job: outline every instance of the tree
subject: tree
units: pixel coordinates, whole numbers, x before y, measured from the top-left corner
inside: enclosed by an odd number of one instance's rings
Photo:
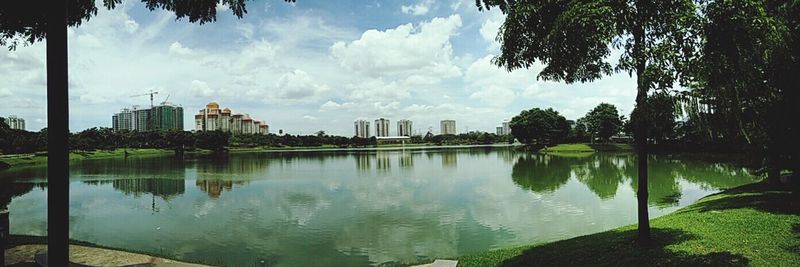
[[[767,171],[768,180],[777,181],[781,169],[786,168],[800,174],[800,142],[796,139],[800,131],[800,122],[796,119],[786,119],[787,114],[798,114],[800,71],[800,15],[800,3],[796,1],[772,1],[737,0],[733,1],[714,1],[706,7],[705,39],[697,86],[693,88],[692,95],[700,99],[714,117],[724,122],[722,132],[728,133],[728,138],[740,139],[751,152],[746,154],[765,160],[762,164]]]
[[[568,83],[593,81],[611,73],[623,71],[636,75],[637,83],[636,106],[645,106],[645,100],[649,90],[655,88],[670,88],[688,67],[687,60],[693,58],[698,45],[697,34],[698,29],[697,8],[692,0],[633,0],[584,1],[578,0],[543,1],[493,0],[475,0],[479,10],[496,7],[506,14],[506,18],[498,34],[502,52],[493,62],[510,70],[531,67],[537,60],[546,65],[537,77],[546,80],[563,81]],[[650,232],[647,202],[648,197],[647,178],[647,160],[638,160],[638,233],[641,241],[649,240]],[[647,128],[643,120],[636,126],[635,137],[639,159],[647,159]],[[623,50],[618,62],[614,67],[606,60],[611,54],[611,48]]]
[[[215,152],[219,152],[224,151],[229,144],[229,142],[231,135],[229,132],[225,132],[218,130],[213,131],[200,131],[195,134],[196,142],[197,147],[211,150]]]
[[[68,142],[69,134],[68,123],[69,119],[68,102],[67,27],[77,26],[97,13],[97,7],[94,0],[50,1],[33,0],[29,1],[14,1],[0,5],[0,45],[15,49],[18,44],[29,44],[47,38],[47,73],[48,133],[48,182],[51,188],[48,192],[48,213],[49,261],[53,266],[66,266],[68,262],[68,251],[59,246],[66,246],[69,240],[68,215],[61,210],[68,210],[69,186],[69,157]],[[201,24],[216,21],[216,6],[221,3],[227,5],[233,14],[240,18],[246,13],[245,0],[200,0],[194,1],[162,0],[142,0],[151,11],[158,8],[174,12],[177,20],[187,16],[190,22]],[[103,0],[103,6],[109,9],[115,8],[123,0]],[[296,0],[284,0],[291,3]]]
[[[592,143],[595,137],[607,142],[611,136],[619,132],[622,126],[622,122],[618,113],[617,109],[614,105],[606,103],[601,103],[586,114],[583,120],[585,121],[587,130],[592,138]]]
[[[537,108],[522,111],[519,115],[512,118],[510,122],[511,134],[521,142],[529,145],[533,144],[542,145],[546,145],[560,142],[569,132],[570,127],[565,117],[562,116],[556,111],[551,108],[544,110]]]
[[[646,102],[646,113],[635,111],[631,113],[631,123],[636,124],[640,116],[644,116],[644,119],[647,123],[649,136],[655,140],[655,143],[660,143],[664,140],[676,137],[676,130],[677,124],[676,120],[682,112],[676,98],[666,91],[659,91],[648,96]]]

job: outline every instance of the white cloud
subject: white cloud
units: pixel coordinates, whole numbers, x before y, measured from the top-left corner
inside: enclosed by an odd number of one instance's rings
[[[305,115],[304,114],[303,119],[311,121],[315,121],[319,118],[309,115]]]
[[[268,90],[265,95],[275,99],[297,101],[312,101],[319,98],[324,93],[330,90],[328,86],[316,83],[308,73],[300,69],[296,69],[282,75],[275,84],[275,90]]]
[[[490,49],[499,48],[499,42],[495,40],[498,34],[499,29],[503,22],[499,20],[487,19],[482,25],[479,31],[482,37],[487,41],[491,43]]]
[[[195,97],[209,97],[215,95],[216,92],[209,86],[206,82],[197,80],[193,80],[191,83],[191,87],[190,87],[192,92]]]
[[[402,5],[401,7],[401,11],[406,14],[416,15],[414,16],[424,15],[428,13],[435,1],[431,0],[423,0],[413,5]]]
[[[498,107],[505,107],[512,103],[515,100],[516,94],[514,91],[508,88],[497,86],[489,86],[482,90],[474,92],[470,96],[470,98],[479,100],[489,104],[490,105]]]
[[[194,54],[194,51],[188,47],[184,47],[180,42],[176,41],[169,46],[169,53],[184,56],[190,55]]]
[[[229,10],[229,6],[225,4],[219,3],[218,3],[216,7],[216,12],[219,13],[224,12],[228,10]]]
[[[9,97],[13,95],[13,93],[7,88],[0,88],[0,97]]]
[[[126,20],[125,23],[125,29],[130,33],[134,33],[139,28],[139,24],[136,21],[132,20]]]
[[[331,55],[339,61],[340,65],[350,70],[373,77],[384,77],[388,75],[403,77],[414,75],[420,75],[432,80],[461,76],[460,69],[452,63],[453,49],[449,39],[455,35],[462,24],[460,16],[456,14],[446,18],[435,18],[430,21],[422,23],[416,27],[411,24],[405,24],[385,31],[373,30],[364,31],[360,39],[348,43],[338,42],[331,47]]]

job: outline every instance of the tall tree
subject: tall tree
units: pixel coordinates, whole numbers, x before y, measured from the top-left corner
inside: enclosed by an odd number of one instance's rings
[[[586,123],[587,129],[593,139],[596,137],[601,139],[602,141],[607,142],[611,136],[619,132],[622,126],[622,122],[617,109],[614,105],[606,103],[601,103],[586,114],[583,119]]]
[[[649,90],[656,88],[670,88],[687,66],[685,61],[693,56],[697,46],[697,7],[692,0],[607,0],[601,1],[567,0],[537,1],[523,0],[476,0],[477,7],[481,10],[497,7],[507,16],[498,34],[502,52],[493,62],[510,70],[531,67],[538,60],[546,65],[537,77],[541,79],[571,83],[592,81],[613,73],[623,71],[636,75],[637,83],[636,106],[643,107]],[[647,173],[647,126],[641,119],[635,130],[638,158],[638,233],[642,241],[649,241],[650,231],[647,202],[648,198]],[[612,48],[621,50],[622,54],[614,67],[608,60]]]
[[[693,92],[712,108],[713,113],[727,122],[726,126],[737,135],[728,138],[740,138],[754,153],[747,153],[765,160],[762,164],[766,169],[770,180],[776,181],[782,168],[792,169],[795,173],[800,172],[800,145],[796,137],[800,132],[800,122],[796,119],[786,119],[787,114],[797,114],[800,101],[800,18],[800,0],[773,0],[769,1],[747,0],[712,1],[706,8],[705,40],[699,80],[704,82]]]
[[[48,141],[48,182],[51,188],[48,192],[48,221],[49,255],[49,263],[54,266],[66,266],[68,262],[68,250],[58,246],[66,246],[68,239],[68,210],[68,138],[69,134],[68,125],[69,118],[68,103],[67,27],[77,26],[95,16],[98,9],[94,0],[79,0],[57,1],[30,0],[26,1],[8,1],[0,5],[0,45],[14,49],[20,44],[28,44],[47,39],[47,65]],[[233,14],[240,18],[246,13],[245,0],[197,0],[193,1],[173,0],[141,0],[149,10],[162,9],[174,12],[177,20],[186,17],[191,22],[201,24],[216,21],[216,8],[218,4],[226,4]],[[110,9],[116,8],[123,0],[103,0],[103,7]],[[283,0],[291,3],[296,0]]]

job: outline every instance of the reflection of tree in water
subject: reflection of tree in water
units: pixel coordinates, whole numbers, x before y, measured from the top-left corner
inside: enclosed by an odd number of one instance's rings
[[[26,194],[33,190],[36,186],[42,189],[46,188],[46,183],[22,183],[12,182],[8,180],[0,180],[0,210],[5,209],[10,203],[12,199]]]
[[[553,192],[565,184],[569,180],[571,172],[571,164],[576,160],[571,158],[539,154],[523,155],[518,158],[512,169],[512,179],[517,185],[535,192]]]
[[[675,167],[675,171],[678,172],[681,177],[687,181],[698,184],[707,189],[713,189],[717,190],[735,187],[747,182],[754,182],[760,179],[756,176],[750,175],[744,168],[736,168],[732,165],[721,163],[710,163],[699,161],[689,161],[687,162],[680,162],[681,164]]]
[[[632,165],[633,157],[629,155],[613,154],[593,154],[592,156],[580,158],[579,160],[580,164],[574,167],[575,173],[578,180],[583,183],[595,194],[602,199],[606,199],[613,198],[616,194],[619,185],[623,180],[625,174],[623,169]]]
[[[223,191],[229,192],[233,189],[234,185],[242,185],[247,184],[247,181],[239,180],[236,181],[232,180],[210,179],[197,179],[196,182],[196,186],[202,191],[207,193],[210,198],[217,199],[221,195]]]

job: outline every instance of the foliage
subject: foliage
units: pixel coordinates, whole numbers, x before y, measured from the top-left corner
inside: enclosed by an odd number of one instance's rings
[[[229,144],[230,139],[231,135],[230,132],[224,132],[220,130],[216,130],[214,131],[199,131],[194,134],[196,139],[196,143],[197,147],[210,150],[217,151],[223,151]]]
[[[659,91],[648,96],[646,100],[646,111],[640,112],[635,110],[631,114],[631,123],[636,125],[639,116],[644,116],[648,129],[649,136],[653,138],[656,143],[660,143],[664,140],[674,139],[676,136],[677,119],[682,112],[679,104],[676,98],[667,91]]]
[[[708,133],[709,138],[724,138],[725,142],[744,144],[755,159],[766,159],[762,164],[769,172],[771,178],[776,179],[780,168],[800,170],[800,142],[796,138],[800,132],[800,122],[795,119],[786,119],[785,115],[798,113],[800,74],[800,18],[800,3],[796,1],[771,1],[737,0],[733,1],[716,1],[709,3],[705,10],[706,18],[704,31],[706,38],[703,44],[703,56],[698,65],[696,83],[691,92],[686,94],[685,102],[690,103],[689,115],[695,119],[693,125]]]
[[[586,123],[586,128],[590,136],[596,137],[603,141],[607,142],[611,136],[617,133],[621,130],[622,122],[621,118],[618,113],[617,109],[614,105],[606,103],[601,103],[586,114],[581,120]]]
[[[671,88],[676,81],[687,84],[686,74],[691,72],[691,62],[699,48],[699,29],[698,8],[693,0],[626,1],[618,0],[596,1],[571,0],[549,1],[483,0],[475,0],[479,9],[497,7],[507,16],[496,38],[501,44],[501,55],[493,59],[496,64],[510,70],[530,67],[539,60],[545,65],[537,78],[570,83],[594,81],[614,72],[625,71],[636,74],[637,82],[636,106],[644,106],[648,91],[655,88]],[[649,235],[648,209],[646,205],[647,191],[646,186],[639,194],[638,208],[641,237],[646,240]],[[647,127],[641,119],[634,136],[639,146],[639,158],[646,158]],[[612,48],[621,49],[622,54],[614,67],[608,61]],[[642,162],[639,178],[645,186],[647,179],[647,161]],[[638,111],[647,111],[642,107]]]
[[[551,108],[544,110],[537,108],[522,111],[519,115],[512,118],[510,125],[512,135],[521,142],[527,144],[554,144],[559,142],[566,137],[570,129],[570,127],[565,118],[556,111]]]

